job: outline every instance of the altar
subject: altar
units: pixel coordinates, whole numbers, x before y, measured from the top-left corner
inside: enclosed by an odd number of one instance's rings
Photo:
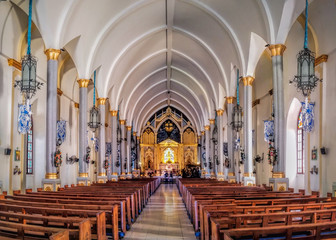
[[[159,166],[160,173],[161,177],[165,172],[171,173],[169,172],[173,172],[173,174],[175,174],[179,173],[179,164],[177,163],[161,163]]]

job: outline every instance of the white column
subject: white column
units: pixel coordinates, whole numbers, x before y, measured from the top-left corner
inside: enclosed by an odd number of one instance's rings
[[[47,56],[47,93],[46,126],[46,170],[45,179],[42,180],[44,190],[55,191],[60,187],[60,181],[57,177],[57,170],[54,163],[54,157],[56,150],[56,134],[57,108],[57,91],[58,69],[58,58],[60,54],[60,50],[52,49],[48,49],[44,52]],[[52,189],[50,188],[50,184],[52,185]]]
[[[248,76],[243,78],[244,88],[244,146],[245,152],[244,175],[244,185],[251,185],[255,184],[255,179],[253,176],[253,172],[252,151],[253,151],[252,146],[252,84],[254,80],[254,78],[250,76]]]
[[[127,158],[126,162],[127,166],[127,178],[132,178],[131,163],[131,132],[132,126],[126,126],[127,132]]]
[[[227,102],[228,120],[227,136],[228,142],[228,156],[230,163],[228,174],[229,180],[231,182],[235,182],[235,175],[234,156],[234,146],[235,132],[232,127],[232,117],[234,104],[233,103],[234,97],[231,96],[226,98]]]
[[[110,111],[112,118],[112,157],[112,161],[110,167],[111,176],[109,176],[109,180],[110,179],[113,181],[117,181],[118,179],[118,170],[116,166],[116,163],[118,159],[117,139],[117,116],[118,112],[117,110],[113,110],[111,111]]]
[[[205,176],[206,178],[210,178],[211,176],[209,165],[210,161],[210,126],[208,125],[206,126],[205,127],[205,158],[206,166],[205,168],[206,172]]]
[[[224,174],[224,151],[223,147],[224,141],[223,122],[223,116],[224,110],[222,109],[218,109],[217,112],[217,119],[218,137],[218,151],[219,165],[217,168],[217,179],[223,182],[226,177]]]
[[[216,168],[217,166],[214,158],[215,152],[215,147],[213,139],[214,137],[215,119],[209,119],[210,125],[210,136],[209,140],[210,144],[210,159],[212,168],[210,170],[211,177],[215,177],[216,175]]]
[[[99,138],[100,142],[99,153],[99,157],[97,167],[98,177],[98,181],[99,183],[99,178],[101,182],[106,180],[107,179],[106,172],[107,170],[104,169],[104,165],[106,153],[106,149],[105,130],[105,105],[107,98],[98,98],[97,100],[99,107],[100,113],[100,117],[101,125],[99,129]]]
[[[121,156],[120,161],[121,170],[121,174],[120,178],[124,179],[126,178],[126,174],[127,166],[125,169],[126,160],[127,156],[126,151],[126,140],[125,142],[126,137],[125,124],[125,120],[120,120],[121,134],[121,145],[120,152]]]

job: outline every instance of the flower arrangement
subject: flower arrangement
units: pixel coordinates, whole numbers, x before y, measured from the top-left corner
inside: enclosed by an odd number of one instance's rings
[[[104,160],[104,168],[106,171],[109,167],[109,163],[108,160]]]
[[[61,152],[62,151],[58,150],[55,152],[54,159],[54,163],[55,167],[60,167],[62,163],[62,157]]]

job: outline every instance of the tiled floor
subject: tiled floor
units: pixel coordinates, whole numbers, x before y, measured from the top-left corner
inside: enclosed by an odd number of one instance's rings
[[[146,207],[131,228],[131,230],[127,232],[124,239],[129,240],[141,239],[156,240],[163,240],[167,239],[174,240],[180,240],[185,239],[192,240],[196,239],[194,230],[187,215],[185,207],[175,184],[162,184],[150,199]]]

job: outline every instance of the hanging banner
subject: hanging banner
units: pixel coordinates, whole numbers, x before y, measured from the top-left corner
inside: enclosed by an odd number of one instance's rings
[[[18,132],[21,134],[25,134],[30,130],[31,126],[31,112],[30,114],[31,105],[19,105],[18,110],[19,110],[18,115]]]
[[[306,104],[305,102],[301,102],[302,106],[302,116],[303,130],[306,132],[312,132],[314,127],[314,109],[315,103],[313,102]]]
[[[272,120],[265,120],[264,123],[264,139],[266,142],[273,141],[274,139],[274,121]]]
[[[62,143],[65,141],[66,135],[66,121],[64,120],[60,120],[58,121],[57,122],[57,139],[60,139]]]
[[[106,154],[110,156],[112,153],[112,143],[110,142],[106,142]]]

